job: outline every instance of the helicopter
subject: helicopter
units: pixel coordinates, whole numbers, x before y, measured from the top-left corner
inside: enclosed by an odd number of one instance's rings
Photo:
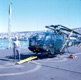
[[[77,45],[81,43],[81,41],[79,40],[76,39],[78,38],[73,38],[73,40],[71,36],[72,34],[73,33],[79,35],[81,35],[81,34],[77,32],[62,25],[51,25],[49,26],[44,26],[47,28],[52,30],[54,32],[41,32],[32,34],[29,38],[29,47],[28,45],[29,50],[31,50],[34,54],[35,52],[37,56],[38,53],[47,53],[48,55],[59,54],[65,53],[65,49],[67,49],[69,53],[68,47],[75,45]],[[70,32],[70,34],[67,33]]]

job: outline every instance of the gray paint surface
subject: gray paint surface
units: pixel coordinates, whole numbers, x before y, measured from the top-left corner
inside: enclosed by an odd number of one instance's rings
[[[47,57],[44,55],[40,55],[39,53],[39,57],[38,59],[27,62],[20,65],[16,65],[14,64],[18,61],[16,60],[17,61],[13,61],[13,53],[11,49],[5,50],[0,50],[0,80],[81,80],[81,49],[79,47],[75,46],[69,48],[70,53],[78,57],[74,59],[72,59],[68,58],[70,54],[66,53],[61,55],[57,54],[56,57],[49,58],[51,57]],[[34,55],[32,52],[27,49],[21,49],[21,58],[22,60]]]

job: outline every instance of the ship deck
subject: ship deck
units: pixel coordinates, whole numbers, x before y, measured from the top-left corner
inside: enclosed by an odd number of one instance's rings
[[[12,49],[8,49],[0,50],[0,80],[81,80],[81,49],[79,47],[75,46],[69,48],[70,54],[66,52],[65,54],[61,54],[61,55],[59,54],[55,56],[51,57],[51,56],[48,57],[44,54],[40,54],[38,55],[38,59],[33,60],[19,65],[14,64],[19,60],[16,60],[14,61]],[[34,53],[33,53],[27,49],[21,49],[21,60],[22,60],[35,55]],[[77,56],[75,59],[68,58],[71,53],[72,55]]]

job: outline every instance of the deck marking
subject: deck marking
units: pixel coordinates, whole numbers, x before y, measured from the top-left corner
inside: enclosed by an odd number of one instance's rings
[[[37,71],[38,70],[42,67],[41,64],[34,61],[31,62],[34,64],[36,64],[36,67],[28,71],[21,72],[15,73],[9,73],[1,74],[0,72],[0,76],[12,76],[25,74]],[[4,69],[4,66],[3,67]],[[26,67],[26,66],[25,65],[25,67]],[[2,67],[1,68],[2,70]]]
[[[11,62],[4,64],[5,65],[0,65],[0,69],[9,68],[16,68],[25,67],[22,65],[15,65],[15,63],[9,63]]]
[[[57,55],[57,57],[51,58],[40,60],[37,61],[49,62],[63,62],[68,60],[68,56],[71,54],[67,54],[63,55]],[[73,55],[78,56],[76,55],[81,55],[81,53],[74,53]]]
[[[60,62],[67,61],[67,58],[56,58],[52,59],[44,59],[43,62]],[[43,60],[39,60],[37,61],[41,61]]]

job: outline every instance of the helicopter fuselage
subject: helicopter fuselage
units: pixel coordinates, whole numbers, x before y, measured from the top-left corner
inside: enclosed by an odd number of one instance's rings
[[[28,48],[32,51],[36,53],[48,53],[49,54],[60,53],[60,51],[65,41],[64,37],[63,36],[63,35],[56,34],[51,32],[44,32],[40,33],[36,33],[32,35],[29,39],[29,47]],[[64,52],[64,49],[61,51]]]

